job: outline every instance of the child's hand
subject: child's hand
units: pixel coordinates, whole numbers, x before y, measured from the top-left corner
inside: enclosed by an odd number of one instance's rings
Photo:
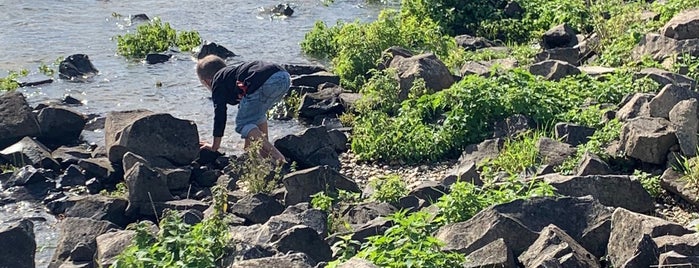
[[[202,141],[200,143],[200,149],[204,150],[217,151],[215,150],[214,150],[212,145],[206,142]]]

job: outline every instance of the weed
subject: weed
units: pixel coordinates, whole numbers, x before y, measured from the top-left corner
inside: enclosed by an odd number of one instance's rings
[[[139,25],[135,33],[130,33],[117,36],[117,52],[120,54],[129,58],[143,58],[149,53],[158,53],[166,51],[172,47],[179,47],[180,51],[188,51],[201,44],[201,39],[198,32],[194,31],[182,31],[178,33],[167,22],[163,22],[156,16],[152,21]]]
[[[660,176],[656,175],[655,176],[641,171],[636,169],[633,174],[634,177],[639,180],[644,189],[653,197],[658,197],[664,192],[660,184]]]
[[[406,184],[400,176],[396,174],[393,174],[384,176],[375,178],[368,183],[374,190],[373,195],[372,193],[371,198],[377,201],[382,202],[393,203],[397,203],[400,198],[405,196],[408,192]]]
[[[275,166],[272,158],[263,156],[259,153],[262,146],[261,142],[257,141],[251,143],[244,156],[243,164],[234,167],[234,171],[238,174],[240,174],[240,181],[245,183],[248,192],[253,193],[269,193],[273,191],[282,176],[281,172],[282,165]]]
[[[681,179],[685,182],[686,187],[697,188],[699,189],[699,158],[695,157],[691,158],[682,156],[679,160],[679,167],[676,167],[676,170],[680,171],[682,175]]]
[[[17,78],[27,76],[29,72],[25,69],[23,69],[19,71],[9,71],[7,76],[3,78],[0,78],[0,91],[6,91],[13,90],[19,88],[19,84],[16,80]]]
[[[126,198],[128,195],[128,190],[125,183],[124,182],[120,182],[115,185],[115,189],[113,191],[109,191],[105,189],[101,190],[100,193],[101,195],[113,197],[122,198]]]
[[[586,152],[592,153],[604,159],[609,158],[610,157],[604,149],[614,140],[619,138],[622,126],[621,122],[616,119],[613,119],[606,124],[600,129],[597,130],[590,138],[589,142],[577,146],[577,150],[575,155],[570,157],[563,162],[560,166],[556,167],[556,171],[565,174],[571,174]]]
[[[484,162],[481,167],[482,171],[481,176],[487,179],[491,179],[496,177],[497,173],[503,172],[511,176],[517,176],[529,168],[539,166],[541,161],[538,157],[539,152],[536,146],[537,141],[544,135],[540,132],[528,132],[520,135],[519,137],[506,140],[502,150],[495,159],[489,159]]]

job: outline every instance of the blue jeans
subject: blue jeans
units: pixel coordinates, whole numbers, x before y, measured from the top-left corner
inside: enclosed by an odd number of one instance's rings
[[[242,138],[246,138],[251,130],[255,129],[258,125],[267,121],[267,111],[284,97],[287,93],[290,87],[290,76],[288,72],[284,71],[279,71],[271,76],[263,85],[252,93],[244,96],[240,102],[236,118],[236,124],[235,131],[240,134]]]

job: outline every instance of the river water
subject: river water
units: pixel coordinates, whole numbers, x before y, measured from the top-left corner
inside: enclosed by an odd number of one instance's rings
[[[202,140],[211,141],[213,108],[209,99],[210,95],[199,83],[194,72],[194,62],[190,54],[176,54],[172,60],[163,64],[149,65],[136,61],[130,61],[116,54],[115,36],[136,30],[128,21],[128,15],[144,13],[152,18],[157,16],[177,30],[197,30],[204,40],[218,43],[239,54],[229,62],[258,59],[282,63],[301,64],[318,63],[302,54],[299,44],[317,19],[333,25],[337,20],[352,21],[370,21],[376,18],[381,6],[365,4],[363,0],[337,0],[326,6],[319,0],[298,0],[290,3],[295,11],[292,16],[284,19],[271,17],[259,11],[261,7],[270,7],[284,1],[262,0],[234,0],[162,1],[154,0],[132,1],[88,0],[0,0],[0,76],[4,76],[10,70],[27,69],[35,74],[39,65],[44,63],[56,69],[55,60],[73,54],[87,54],[100,73],[90,81],[83,83],[68,82],[56,79],[53,83],[31,88],[20,88],[32,105],[51,99],[62,99],[66,94],[83,101],[84,105],[74,108],[82,113],[104,115],[108,112],[135,109],[147,109],[157,112],[169,113],[179,118],[191,120],[196,123]],[[56,221],[31,204],[19,204],[0,208],[0,220],[18,217],[47,218],[34,221],[38,234],[37,267],[45,267],[53,251],[57,237],[52,227]],[[232,123],[237,108],[231,108],[229,112],[229,123],[222,146],[224,152],[239,153],[243,143],[233,131]],[[270,121],[270,138],[274,139],[303,130],[303,126],[295,121]],[[103,144],[103,132],[83,132],[86,141]]]

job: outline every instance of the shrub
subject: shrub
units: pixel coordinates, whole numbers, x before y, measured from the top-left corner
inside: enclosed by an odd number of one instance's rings
[[[138,26],[135,33],[128,33],[124,35],[117,35],[117,52],[120,54],[129,58],[143,58],[149,53],[158,53],[166,51],[172,47],[177,47],[182,51],[188,51],[201,44],[201,39],[198,32],[194,31],[182,31],[178,33],[167,22],[163,22],[157,17],[151,21]]]
[[[374,179],[369,182],[370,186],[374,189],[374,191],[371,198],[377,201],[391,203],[397,203],[399,199],[407,194],[408,190],[406,184],[399,175],[395,174],[379,177]]]

